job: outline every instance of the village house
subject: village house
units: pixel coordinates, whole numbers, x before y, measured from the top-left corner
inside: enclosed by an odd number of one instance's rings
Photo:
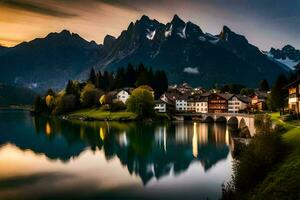
[[[174,104],[175,106],[175,103],[176,99],[180,96],[178,95],[180,94],[171,92],[167,92],[163,94],[160,98],[161,100],[165,102],[170,104]]]
[[[228,101],[232,96],[232,94],[226,94],[216,93],[212,93],[212,94],[208,96],[208,113],[227,113],[228,111]]]
[[[297,79],[297,80],[293,82],[286,86],[286,87],[288,90],[289,95],[288,98],[288,107],[290,111],[294,114],[295,114],[299,115],[300,105],[299,106],[300,89],[300,79]]]
[[[175,105],[176,111],[187,111],[187,100],[188,100],[187,96],[185,96],[181,95],[183,96],[178,96],[175,101]]]
[[[190,112],[195,112],[196,110],[196,103],[195,99],[193,99],[189,98],[187,101],[187,111]]]
[[[196,100],[195,105],[195,111],[198,113],[207,113],[208,111],[208,97],[206,96],[202,96]]]
[[[118,90],[116,94],[115,95],[116,99],[119,101],[123,102],[125,104],[128,99],[130,96],[133,89],[134,88],[125,88]]]
[[[266,110],[267,106],[266,107],[266,102],[268,94],[267,92],[255,91],[255,93],[249,97],[251,97],[251,104],[252,110],[254,110],[261,111]]]
[[[238,113],[242,111],[247,109],[249,107],[251,100],[252,99],[246,96],[240,95],[233,95],[228,101],[228,113]]]
[[[157,100],[153,103],[155,104],[154,109],[156,111],[160,113],[164,113],[167,112],[167,103],[161,100]]]

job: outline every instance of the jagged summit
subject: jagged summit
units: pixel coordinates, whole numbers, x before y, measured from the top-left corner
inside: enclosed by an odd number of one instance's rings
[[[130,23],[127,29],[122,31],[118,37],[106,35],[103,41],[103,45],[97,45],[93,42],[88,42],[78,35],[67,30],[63,30],[59,33],[51,33],[44,38],[40,38],[20,45],[16,48],[9,48],[9,51],[0,51],[0,57],[3,71],[0,75],[0,80],[10,83],[18,79],[28,83],[35,81],[38,85],[45,84],[47,88],[57,88],[64,85],[68,79],[84,79],[92,66],[98,70],[115,70],[121,66],[125,66],[129,63],[136,65],[143,63],[147,66],[165,70],[171,83],[187,82],[192,85],[210,86],[216,83],[239,83],[248,86],[255,86],[261,80],[267,78],[270,84],[277,75],[286,72],[281,66],[269,59],[256,47],[248,43],[245,37],[234,32],[229,27],[224,26],[219,35],[204,34],[200,27],[190,21],[186,22],[176,14],[169,23],[164,24],[143,14],[138,20]],[[286,47],[284,51],[292,51],[292,47]],[[188,69],[194,69],[192,74]],[[46,84],[44,80],[49,80]]]

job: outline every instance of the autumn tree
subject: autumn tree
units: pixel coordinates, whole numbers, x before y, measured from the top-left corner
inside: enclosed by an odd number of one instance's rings
[[[149,90],[141,88],[138,88],[134,90],[129,98],[126,103],[128,111],[136,113],[139,117],[143,118],[145,117],[149,117],[153,114],[154,98],[152,94]]]

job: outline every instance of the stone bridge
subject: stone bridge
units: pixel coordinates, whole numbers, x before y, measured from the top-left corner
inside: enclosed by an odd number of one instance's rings
[[[178,120],[182,121],[187,120],[196,120],[204,122],[221,122],[226,123],[229,125],[236,125],[240,128],[247,126],[250,132],[251,136],[254,136],[255,132],[255,128],[254,121],[255,115],[239,113],[176,113],[174,117]]]

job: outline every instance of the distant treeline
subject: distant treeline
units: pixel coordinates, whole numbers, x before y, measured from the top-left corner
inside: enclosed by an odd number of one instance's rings
[[[158,98],[167,90],[168,86],[168,79],[166,74],[164,70],[159,70],[153,71],[152,68],[148,68],[141,64],[137,67],[135,67],[130,63],[126,68],[122,67],[118,68],[115,73],[106,71],[102,72],[97,72],[97,74],[93,68],[91,70],[88,81],[89,81],[95,85],[95,87],[104,91],[110,91],[126,87],[137,87],[143,85],[148,85],[152,87],[155,92],[155,96]]]
[[[36,97],[34,104],[35,113],[40,114],[51,114],[58,115],[74,111],[82,108],[101,107],[106,108],[108,104],[110,110],[123,110],[127,107],[121,102],[116,102],[112,101],[113,98],[110,92],[127,87],[137,88],[137,87],[146,85],[151,87],[154,91],[155,97],[158,98],[168,89],[168,78],[163,70],[152,71],[152,69],[140,64],[137,68],[129,64],[126,68],[122,67],[118,68],[115,73],[106,71],[96,73],[94,69],[91,69],[89,77],[86,81],[81,82],[69,80],[64,90],[58,93],[57,93],[50,88],[45,95]],[[102,98],[103,102],[100,102]],[[142,100],[146,102],[146,99]]]

